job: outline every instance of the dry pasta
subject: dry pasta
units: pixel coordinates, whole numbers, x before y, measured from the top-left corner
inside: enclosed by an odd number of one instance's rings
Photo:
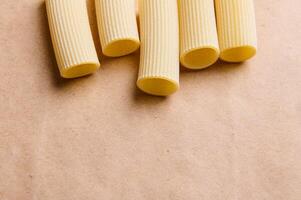
[[[221,52],[220,57],[223,60],[231,62],[241,62],[246,60],[252,57],[256,54],[257,45],[256,28],[255,20],[254,5],[253,0],[215,0],[217,21],[218,32],[220,48]]]
[[[105,56],[116,57],[123,56],[131,53],[135,51],[139,48],[140,44],[137,25],[136,19],[135,0],[95,0],[96,11],[98,24],[99,33],[103,52]]]
[[[188,68],[195,69],[201,69],[209,66],[216,62],[219,57],[219,49],[217,33],[216,26],[214,6],[214,0],[178,0],[179,4],[180,33],[180,58],[182,65]]]
[[[177,0],[140,0],[139,3],[141,38],[141,51],[140,66],[137,85],[141,90],[152,95],[167,96],[177,91],[179,87],[179,36],[178,15]]]
[[[89,24],[86,4],[85,0],[46,0],[46,5],[49,24],[53,45],[56,58],[61,76],[67,78],[74,78],[90,74],[96,71],[100,66],[99,62],[93,41]]]

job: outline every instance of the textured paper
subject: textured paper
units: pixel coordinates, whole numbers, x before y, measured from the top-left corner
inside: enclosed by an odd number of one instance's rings
[[[99,34],[102,46],[103,53],[107,56],[113,57],[117,57],[126,55],[134,52],[139,48],[140,44],[137,25],[136,18],[136,9],[135,0],[95,0],[96,11],[97,15],[98,23]]]
[[[301,146],[301,106],[300,102],[301,52],[300,30],[296,28],[301,21],[299,11],[301,0],[285,0],[271,1],[255,0],[258,31],[258,53],[253,59],[241,64],[232,64],[218,63],[204,70],[192,72],[183,69],[181,75],[181,90],[168,98],[154,97],[140,92],[135,86],[139,63],[139,52],[118,59],[101,58],[102,67],[94,75],[78,79],[66,80],[60,78],[52,48],[45,7],[43,0],[2,0],[0,6],[0,21],[0,137],[0,200],[7,200],[201,200],[301,200],[301,162],[300,158]],[[88,2],[92,32],[96,43],[99,43],[94,7],[94,0]],[[100,45],[96,45],[97,51],[101,53]]]
[[[178,13],[177,0],[141,0],[139,3],[141,38],[141,50],[140,65],[138,77],[137,86],[143,91],[150,94],[162,96],[167,96],[177,91],[179,87],[179,36]]]
[[[100,66],[94,45],[89,24],[85,0],[46,0],[46,4],[48,16],[48,20],[52,38],[53,46],[58,66],[62,77],[67,78],[74,78],[94,73]]]
[[[257,46],[256,25],[255,20],[254,5],[253,0],[215,0],[217,22],[219,41],[221,53],[220,58],[225,61],[234,62],[241,62],[249,59],[256,54]]]
[[[188,68],[195,69],[200,69],[208,67],[216,62],[219,57],[219,47],[216,26],[215,17],[214,0],[178,0],[179,4],[180,37],[180,43],[181,49],[180,56],[182,65]]]

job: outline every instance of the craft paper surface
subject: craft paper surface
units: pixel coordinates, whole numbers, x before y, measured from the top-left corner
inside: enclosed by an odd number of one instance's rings
[[[301,92],[301,56],[300,29],[296,28],[301,22],[300,8],[301,0],[283,0],[271,1],[255,0],[258,34],[258,52],[254,58],[242,64],[227,64],[219,62],[212,67],[199,71],[181,71],[181,90],[167,98],[154,97],[140,92],[135,85],[137,78],[139,62],[139,52],[116,59],[101,56],[95,15],[94,0],[88,2],[92,31],[102,63],[101,69],[91,76],[78,79],[66,80],[60,78],[51,42],[44,0],[1,0],[0,11],[0,200],[170,200],[301,200],[301,162],[300,158],[301,146]]]

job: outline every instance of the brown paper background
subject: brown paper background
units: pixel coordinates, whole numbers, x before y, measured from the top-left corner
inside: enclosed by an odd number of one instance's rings
[[[59,76],[50,41],[48,26],[43,0],[1,0],[0,5],[0,188],[0,200],[134,200],[138,199],[155,200],[163,199],[178,200],[239,200],[301,200],[301,194],[301,32],[300,0],[255,0],[256,8],[259,44],[259,51],[257,57],[241,65],[219,63],[205,70],[194,72],[183,70],[181,77],[181,90],[176,94],[168,98],[159,98],[146,95],[138,91],[135,86],[139,61],[139,53],[117,59],[101,58],[102,69],[92,76],[73,80],[62,80]],[[92,27],[98,52],[100,48],[95,19],[93,3],[89,0],[89,8]]]

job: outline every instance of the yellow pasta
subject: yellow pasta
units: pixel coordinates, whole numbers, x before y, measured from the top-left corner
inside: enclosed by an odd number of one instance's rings
[[[180,58],[182,65],[188,68],[193,69],[201,69],[209,66],[216,62],[219,56],[219,48],[218,41],[215,18],[214,4],[214,0],[178,0],[179,4],[180,34],[180,47],[181,45],[180,54]]]
[[[219,41],[221,53],[220,58],[225,61],[232,62],[241,62],[246,60],[252,57],[256,54],[257,46],[256,28],[254,6],[253,0],[215,0],[218,32]]]
[[[105,56],[116,57],[123,56],[131,53],[135,51],[139,48],[140,44],[138,31],[136,17],[136,9],[135,0],[95,0],[95,2],[97,17],[99,33],[103,52]]]
[[[152,95],[165,96],[169,95],[177,91],[179,87],[179,34],[178,15],[177,0],[140,0],[139,3],[141,38],[141,53],[139,75],[138,74],[137,86],[143,91]]]
[[[100,66],[99,62],[93,41],[89,24],[87,10],[85,0],[46,0],[46,5],[49,24],[53,45],[57,61],[61,76],[65,78],[75,78],[90,74],[96,71]]]

